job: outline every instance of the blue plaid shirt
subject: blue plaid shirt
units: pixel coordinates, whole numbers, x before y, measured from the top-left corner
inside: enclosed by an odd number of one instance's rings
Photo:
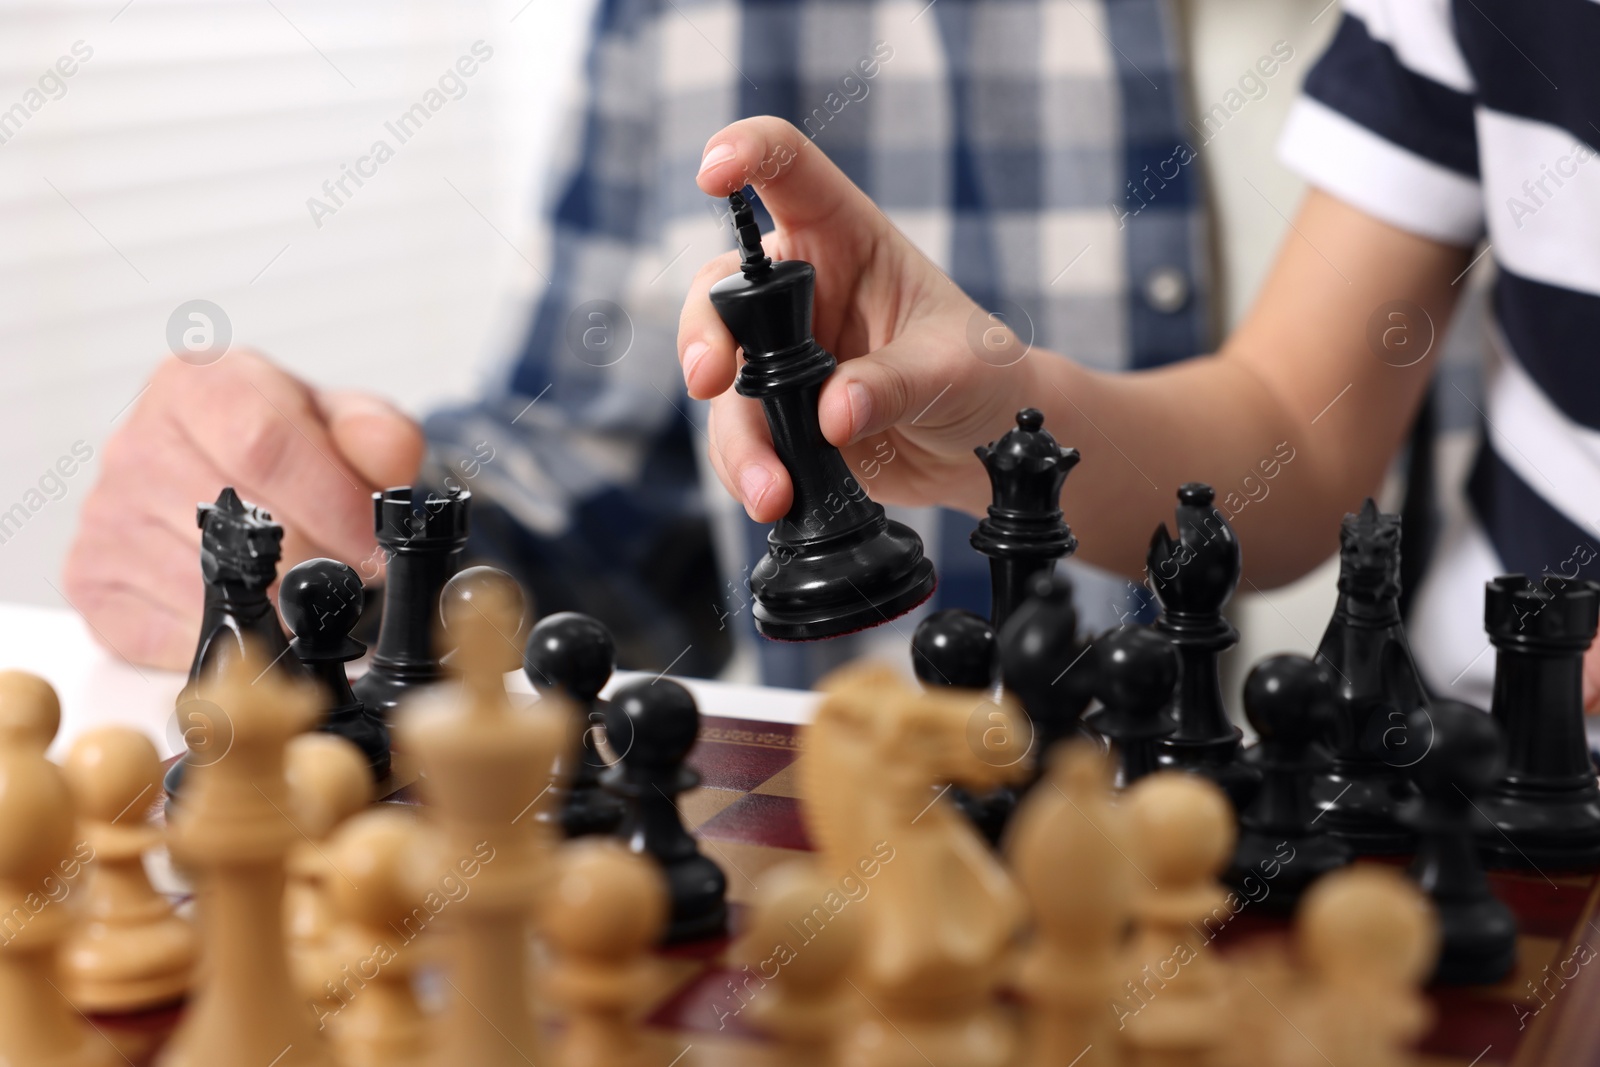
[[[799,125],[963,290],[1033,343],[1101,368],[1150,367],[1205,351],[1212,340],[1207,224],[1193,148],[1205,138],[1188,123],[1173,17],[1162,0],[600,0],[586,64],[584,92],[560,145],[559,172],[542,212],[545,288],[519,353],[483,401],[429,418],[433,478],[467,482],[476,494],[472,555],[509,566],[530,586],[541,612],[574,608],[600,616],[616,631],[622,663],[695,675],[718,671],[736,647],[755,657],[767,684],[801,686],[856,653],[870,635],[799,645],[764,642],[754,632],[745,581],[766,537],[721,490],[706,464],[703,407],[686,399],[674,351],[678,312],[697,267],[733,244],[722,203],[703,196],[693,181],[704,143],[736,118],[771,113]],[[967,544],[976,520],[957,512],[893,510],[920,531],[941,578],[931,609],[960,606],[988,614],[988,563]],[[1085,617],[1104,624],[1138,607],[1128,584],[1073,564]],[[878,634],[904,648],[914,621],[902,620]],[[1063,504],[1072,520],[1071,480]]]

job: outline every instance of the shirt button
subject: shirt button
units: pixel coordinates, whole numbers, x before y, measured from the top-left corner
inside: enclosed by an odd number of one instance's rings
[[[1186,273],[1174,266],[1162,266],[1153,269],[1146,275],[1143,287],[1143,295],[1146,302],[1156,313],[1171,314],[1180,311],[1189,302],[1190,286]]]

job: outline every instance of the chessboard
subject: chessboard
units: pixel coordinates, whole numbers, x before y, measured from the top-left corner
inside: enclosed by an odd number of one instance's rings
[[[663,949],[662,985],[642,1009],[653,1062],[675,1066],[736,1064],[757,1067],[783,1063],[780,1052],[753,1027],[743,1010],[744,968],[730,959],[729,948],[741,927],[747,905],[767,870],[811,848],[802,817],[796,761],[804,745],[805,726],[705,715],[691,763],[703,778],[700,786],[680,798],[680,809],[702,848],[727,874],[733,936]],[[1517,965],[1511,975],[1494,986],[1429,988],[1435,1022],[1419,1047],[1417,1067],[1476,1067],[1600,1063],[1600,970],[1585,966],[1595,958],[1586,947],[1600,936],[1600,874],[1490,872],[1494,893],[1513,910],[1520,928]],[[90,1021],[134,1067],[149,1065],[181,1015],[182,1005],[133,1015],[95,1015]],[[1218,949],[1227,955],[1286,936],[1289,921],[1246,905],[1215,936]],[[381,803],[416,804],[419,797],[402,763]],[[169,885],[167,894],[181,906],[188,899],[180,886]]]

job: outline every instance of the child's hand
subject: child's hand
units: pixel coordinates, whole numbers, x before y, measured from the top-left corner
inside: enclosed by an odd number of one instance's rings
[[[821,427],[873,498],[889,504],[946,504],[981,515],[989,500],[989,485],[971,450],[1011,427],[1017,409],[1034,404],[1032,366],[1047,353],[1027,353],[1018,339],[977,305],[918,251],[806,136],[784,120],[764,116],[735,123],[711,137],[697,181],[703,192],[719,197],[753,184],[778,226],[763,242],[771,258],[808,260],[817,270],[815,337],[841,364],[822,390],[819,405]],[[772,522],[787,512],[793,496],[789,475],[774,453],[761,405],[732,391],[737,365],[735,343],[708,300],[711,285],[738,270],[738,254],[731,251],[703,266],[695,280],[680,320],[679,354],[690,396],[711,399],[710,461],[723,483],[756,521]]]

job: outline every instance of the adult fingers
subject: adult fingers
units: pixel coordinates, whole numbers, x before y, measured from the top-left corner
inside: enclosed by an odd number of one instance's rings
[[[420,426],[415,421],[385,400],[372,394],[355,391],[320,391],[315,394],[317,405],[326,420],[329,434],[337,452],[367,486],[376,489],[413,484],[420,469],[426,445]]]
[[[146,398],[162,405],[161,415],[181,429],[195,451],[208,460],[244,497],[269,505],[278,521],[295,527],[300,535],[345,559],[362,558],[374,545],[370,497],[371,489],[342,455],[309,388],[283,370],[251,353],[232,353],[214,365],[195,367],[173,360],[159,368]]]

